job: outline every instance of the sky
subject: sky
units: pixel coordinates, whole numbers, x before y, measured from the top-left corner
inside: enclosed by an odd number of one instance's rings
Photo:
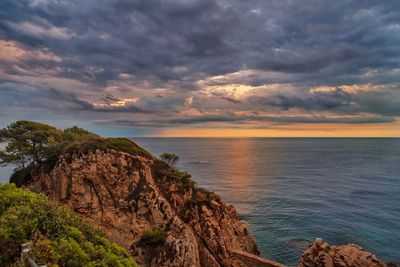
[[[400,137],[400,0],[342,0],[338,1],[326,0],[193,0],[142,0],[0,0],[0,128],[20,119],[40,121],[62,128],[78,125],[106,136],[231,136],[300,137],[313,136],[326,137],[348,136]]]

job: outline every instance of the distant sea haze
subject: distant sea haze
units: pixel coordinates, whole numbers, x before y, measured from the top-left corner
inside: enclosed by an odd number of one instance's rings
[[[383,260],[400,262],[400,139],[303,138],[299,139],[289,138],[225,138],[133,138],[137,143],[156,155],[162,152],[173,152],[181,157],[178,167],[191,172],[198,185],[220,194],[224,201],[235,206],[240,217],[248,222],[264,256],[293,267],[307,246],[318,236],[333,244],[355,243],[374,253]]]
[[[235,206],[240,217],[248,222],[260,248],[262,255],[290,266],[294,266],[307,246],[318,236],[333,244],[357,243],[384,260],[400,262],[400,139],[304,138],[131,138],[136,142],[155,155],[165,152],[171,152],[181,156],[177,167],[191,172],[199,186],[217,192],[225,202]],[[0,168],[0,177],[4,183],[11,172],[11,168]]]

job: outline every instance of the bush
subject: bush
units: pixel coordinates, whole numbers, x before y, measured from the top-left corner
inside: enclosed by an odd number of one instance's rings
[[[81,153],[85,154],[98,149],[103,151],[107,150],[107,146],[103,138],[93,138],[93,139],[89,139],[82,142],[76,142],[65,145],[60,154],[69,153],[73,153],[73,152],[77,153]]]
[[[139,146],[128,138],[106,138],[105,141],[107,147],[113,149],[117,150],[133,155],[138,155],[146,157],[152,157],[150,153],[144,149]]]
[[[56,250],[55,250],[51,241],[42,237],[44,238],[37,239],[32,250],[33,256],[37,261],[36,263],[40,265],[45,265],[49,267],[52,266],[56,266],[59,261],[60,257],[61,257]]]
[[[87,153],[91,151],[100,150],[105,151],[109,149],[112,149],[123,152],[133,155],[137,155],[150,158],[152,157],[150,153],[145,150],[129,139],[127,138],[107,138],[105,139],[97,136],[93,136],[87,139],[82,139],[81,141],[77,141],[70,143],[65,143],[62,153],[70,153],[74,152],[83,153]]]
[[[173,169],[169,169],[162,172],[162,174],[166,176],[169,180],[177,182],[179,182],[186,187],[194,188],[196,186],[196,182],[195,181],[191,179],[191,174],[185,171]]]
[[[196,186],[196,182],[190,178],[192,177],[191,174],[185,171],[180,170],[176,170],[174,173],[176,179],[181,182],[181,183],[187,187],[189,187],[193,188]]]
[[[138,266],[124,249],[108,241],[101,232],[82,222],[79,218],[66,208],[58,205],[48,200],[46,196],[33,193],[25,189],[19,188],[12,184],[0,185],[0,249],[0,266],[8,266],[12,264],[20,264],[18,260],[20,253],[20,245],[28,241],[33,241],[32,250],[32,256],[37,263],[44,264],[49,266]]]
[[[164,244],[166,239],[166,235],[167,235],[165,231],[161,229],[157,228],[153,229],[150,229],[144,230],[140,239],[139,243],[142,245],[162,245]]]

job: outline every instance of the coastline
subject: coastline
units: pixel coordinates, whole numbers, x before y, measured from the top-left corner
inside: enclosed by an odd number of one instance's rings
[[[248,209],[255,205],[259,205],[261,203],[259,202],[250,200],[247,204],[242,202],[240,202],[230,201],[229,193],[231,189],[224,193],[224,190],[214,190],[220,193],[225,194],[225,196],[222,198],[229,203],[233,204],[238,210],[240,218],[241,218],[247,221],[251,224],[251,221],[254,219]],[[198,167],[202,169],[206,168],[206,169],[210,170],[210,165],[209,161],[201,161],[202,157],[203,158],[200,154],[199,160],[201,160],[197,162],[203,162],[200,164],[196,164],[196,161],[193,161],[193,158],[189,158],[191,157],[186,158],[184,152],[183,154],[182,161],[179,166],[184,166],[181,168],[187,169],[188,166],[192,168],[193,168],[193,165]],[[273,227],[275,226],[267,225],[269,226],[265,226],[269,233],[274,233],[278,229]],[[229,181],[228,185],[235,185],[234,189],[235,188],[238,189],[242,187],[243,189],[243,184],[239,183],[231,184]],[[254,229],[254,227],[252,227],[252,232],[256,233],[256,236],[259,243],[260,241],[260,236],[257,236],[257,230],[259,229]],[[313,240],[317,237],[320,236],[325,237],[323,236],[325,235],[322,234],[318,235],[314,235],[308,240]],[[298,236],[294,235],[288,237],[290,242],[291,239],[295,239],[294,240],[298,239]],[[343,242],[334,242],[330,241],[330,243],[337,244],[343,244]],[[209,185],[217,185],[214,183],[206,185],[207,186],[205,187],[210,186],[211,191],[213,188]],[[270,257],[269,255],[263,254],[263,256],[274,259],[274,257]],[[303,249],[298,249],[300,254],[305,250]],[[223,177],[232,177],[229,173],[228,174]],[[360,242],[353,241],[349,240],[349,242],[360,243]],[[271,208],[274,204],[272,199],[271,203]],[[269,214],[269,216],[275,217],[275,215],[273,214]],[[251,174],[252,173],[247,170],[247,174]],[[388,259],[384,259],[387,260],[395,260],[392,258]],[[217,166],[219,170],[220,168],[224,166]],[[199,176],[201,175],[196,175],[196,180]],[[284,225],[280,224],[280,227],[284,227]],[[206,138],[207,142],[211,140]],[[281,249],[281,251],[286,251],[285,249]],[[250,186],[249,188],[251,189],[254,187]],[[226,140],[231,142],[231,139]],[[175,148],[176,148],[180,147],[176,145]],[[240,150],[236,153],[241,153]],[[182,140],[178,138],[177,141]],[[241,139],[239,139],[239,141],[244,141]],[[188,139],[184,139],[185,142]],[[220,139],[218,139],[218,142],[220,142]],[[139,143],[142,140],[138,140]],[[266,238],[270,239],[272,238],[268,237]],[[227,197],[226,192],[229,196]],[[252,167],[250,166],[252,165],[248,166],[246,167]],[[367,141],[365,140],[360,140],[363,141]],[[165,149],[165,147],[161,148]],[[240,192],[239,190],[239,194],[241,194]],[[270,192],[268,193],[272,193],[274,192]],[[310,244],[313,242],[309,242]],[[153,140],[154,142],[154,139],[150,139]],[[269,138],[267,141],[270,140]],[[253,140],[255,139],[250,139]],[[194,140],[189,140],[192,141]],[[201,183],[201,178],[200,181]],[[244,213],[242,212],[245,211]],[[291,265],[293,264],[288,264]]]

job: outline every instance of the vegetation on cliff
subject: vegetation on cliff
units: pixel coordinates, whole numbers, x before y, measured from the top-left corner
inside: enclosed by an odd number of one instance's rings
[[[10,182],[16,183],[19,187],[29,181],[31,172],[34,171],[36,166],[46,163],[49,165],[58,159],[58,155],[69,153],[86,153],[98,149],[105,151],[111,149],[135,155],[151,158],[151,154],[127,138],[103,138],[91,132],[76,126],[62,130],[56,128],[52,126],[32,121],[17,121],[0,130],[0,143],[6,143],[5,150],[0,150],[0,166],[4,166],[10,164],[15,166],[15,172],[11,177]]]
[[[176,156],[178,155],[171,153],[165,152],[159,155],[159,159],[171,167],[175,166],[175,165],[178,161],[179,160],[179,156]]]
[[[158,175],[165,176],[168,180],[178,182],[188,187],[195,187],[196,183],[191,178],[191,174],[174,167],[180,157],[172,153],[162,153],[158,159],[153,157],[149,152],[139,146],[128,138],[103,138],[91,132],[76,126],[62,130],[56,128],[52,126],[32,121],[17,121],[0,130],[0,143],[6,143],[5,150],[0,150],[0,166],[11,165],[15,166],[14,172],[11,176],[10,181],[18,186],[26,185],[31,179],[32,174],[41,167],[46,167],[51,168],[60,155],[78,153],[87,153],[91,151],[98,150],[106,151],[110,149],[130,154],[154,159],[155,163],[155,168]]]
[[[23,266],[19,259],[21,243],[32,241],[32,256],[37,263],[51,266],[138,266],[126,250],[113,243],[109,242],[102,233],[83,222],[69,210],[52,202],[44,195],[34,193],[22,188],[17,188],[12,184],[5,184],[0,186],[0,266]]]
[[[165,230],[158,228],[154,228],[156,229],[147,229],[142,232],[142,235],[139,242],[140,242],[141,245],[162,245],[165,243],[166,237],[167,234]]]
[[[153,169],[154,174],[156,178],[159,178],[164,177],[170,182],[177,182],[185,186],[186,187],[192,188],[196,187],[196,183],[195,181],[191,179],[191,174],[185,171],[180,170],[171,166],[163,160],[161,159],[162,160],[157,160],[154,162]]]

